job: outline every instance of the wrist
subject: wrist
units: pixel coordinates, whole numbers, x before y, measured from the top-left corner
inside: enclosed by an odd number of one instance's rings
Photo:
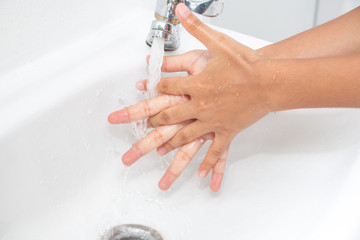
[[[278,43],[272,43],[274,44],[270,44],[262,48],[256,50],[256,52],[257,52],[263,56],[263,57],[268,58],[279,58],[284,57],[282,51],[277,47]]]
[[[267,112],[275,112],[285,110],[288,108],[283,104],[287,102],[286,97],[287,96],[286,91],[282,82],[284,76],[281,73],[280,65],[281,60],[274,59],[270,58],[265,58],[258,62],[256,67],[256,71],[259,75],[259,79],[261,79],[261,85],[264,96],[265,101],[264,106]]]
[[[291,45],[287,44],[286,45],[286,41],[283,41],[271,44],[257,50],[255,51],[267,58],[279,59],[292,58],[296,58],[300,57],[297,52],[298,51],[294,51],[294,49]]]
[[[268,45],[262,48],[256,50],[256,52],[257,52],[264,57],[269,58],[276,58],[276,52],[274,50],[273,44],[269,44],[271,45]]]

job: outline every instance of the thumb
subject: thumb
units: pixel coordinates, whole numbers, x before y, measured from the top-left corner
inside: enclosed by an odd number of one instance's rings
[[[187,31],[201,42],[209,49],[211,48],[214,42],[214,37],[219,34],[218,32],[212,29],[205,24],[193,14],[190,10],[184,3],[181,3],[177,5],[176,9],[176,13],[177,17],[183,26]]]

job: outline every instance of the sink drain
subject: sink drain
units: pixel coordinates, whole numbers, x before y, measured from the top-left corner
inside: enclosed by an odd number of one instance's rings
[[[103,240],[163,240],[163,239],[159,233],[155,230],[146,226],[133,224],[129,224],[127,225],[123,225],[117,226],[111,229],[104,235]]]

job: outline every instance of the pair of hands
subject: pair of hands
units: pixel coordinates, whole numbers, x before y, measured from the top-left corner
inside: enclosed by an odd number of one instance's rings
[[[199,167],[198,175],[204,179],[212,169],[211,190],[215,192],[219,191],[225,169],[229,146],[234,137],[240,132],[262,118],[269,113],[269,101],[271,89],[267,75],[267,59],[256,52],[229,37],[210,28],[196,18],[184,4],[179,4],[176,10],[177,15],[181,23],[187,31],[199,40],[207,47],[209,51],[192,51],[182,55],[165,57],[163,62],[162,71],[167,72],[176,72],[185,71],[189,73],[187,77],[162,78],[157,87],[157,91],[162,95],[125,108],[109,115],[108,120],[111,124],[121,124],[148,118],[148,125],[155,128],[152,132],[135,144],[122,158],[124,164],[130,166],[140,158],[156,148],[159,155],[163,155],[177,148],[180,149],[159,183],[160,189],[167,190],[180,175],[207,139],[212,141],[205,158]],[[146,81],[141,81],[137,83],[138,90],[146,90]]]

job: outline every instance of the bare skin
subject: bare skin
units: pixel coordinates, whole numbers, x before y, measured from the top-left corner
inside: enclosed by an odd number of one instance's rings
[[[113,113],[109,115],[108,121],[113,124],[126,123],[139,120],[153,116],[162,110],[174,105],[184,103],[188,101],[187,97],[181,96],[163,95],[150,100],[146,100],[134,105]],[[188,123],[180,126],[174,125],[166,127],[157,128],[143,139],[133,145],[129,151],[125,153],[122,159],[124,165],[129,166],[136,162],[140,158],[151,151],[157,148],[158,154],[162,156],[168,152],[164,147],[166,142],[174,136],[178,130],[189,124]],[[174,159],[166,172],[159,182],[159,188],[163,190],[168,190],[176,179],[180,176],[190,162],[206,141],[214,139],[214,134],[209,133],[203,136],[190,143],[185,145],[180,148]],[[202,72],[206,66],[208,58],[207,51],[201,51],[199,50],[178,56],[170,57],[165,57],[162,69],[163,72],[171,72],[186,71],[190,75],[196,75]],[[210,186],[211,190],[215,192],[219,191],[222,183],[223,176],[225,171],[229,146],[227,150],[222,154],[213,168]],[[146,91],[147,87],[146,80],[140,80],[136,86],[139,91]],[[148,121],[148,127],[151,127],[151,123]],[[146,60],[149,64],[149,55]],[[181,57],[182,61],[178,61]]]
[[[175,176],[168,175],[159,182],[160,188],[166,190],[181,173],[191,159],[192,154],[198,150],[201,140],[214,140],[206,156],[199,169],[198,175],[203,178],[213,169],[212,191],[220,190],[222,176],[225,170],[225,163],[230,143],[237,134],[271,112],[292,109],[334,107],[360,107],[360,7],[341,17],[328,23],[283,41],[255,51],[222,34],[211,29],[195,17],[183,4],[178,4],[177,16],[187,31],[199,40],[207,47],[209,51],[194,51],[183,55],[164,58],[163,71],[188,71],[190,76],[161,79],[157,90],[166,95],[186,95],[186,100],[167,105],[154,111],[147,111],[146,116],[153,127],[163,128],[168,125],[181,125],[174,136],[161,142],[158,152],[164,154],[178,147],[185,148],[180,153],[189,153],[185,162],[174,160],[168,171]],[[131,108],[137,109],[137,104],[126,109],[114,113],[108,117],[111,123],[125,123],[111,116],[122,115]],[[145,82],[139,82],[137,86],[141,89],[147,88]],[[214,177],[214,171],[221,179]]]

